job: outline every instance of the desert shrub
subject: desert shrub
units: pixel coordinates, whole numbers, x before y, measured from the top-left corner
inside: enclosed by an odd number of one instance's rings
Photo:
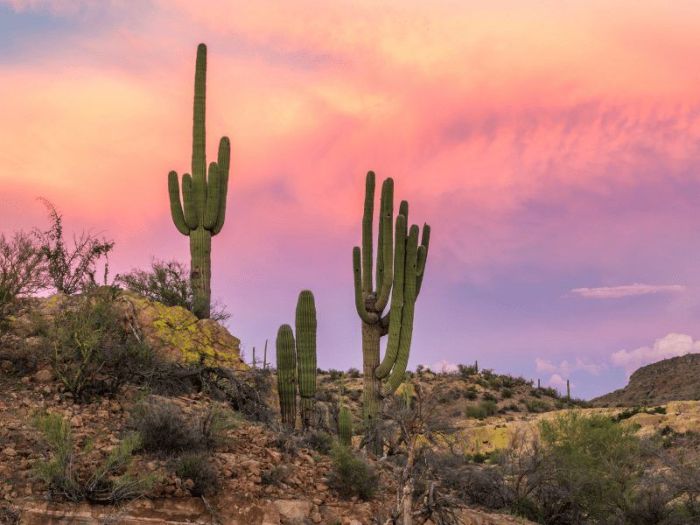
[[[46,261],[40,247],[32,237],[22,232],[17,232],[10,239],[6,238],[4,234],[0,234],[0,322],[14,309],[16,301],[20,298],[30,296],[45,288],[47,284],[46,273]]]
[[[303,435],[301,445],[322,454],[328,454],[330,453],[334,443],[333,437],[329,433],[318,430],[310,430]]]
[[[35,232],[42,253],[46,260],[48,277],[50,284],[57,292],[69,295],[84,291],[97,285],[96,275],[98,263],[101,259],[105,260],[104,267],[103,284],[107,284],[108,268],[108,256],[114,246],[114,242],[103,238],[99,238],[88,232],[83,232],[73,239],[73,249],[67,247],[64,238],[62,216],[49,201],[42,199],[48,210],[51,225],[48,230]]]
[[[464,397],[469,400],[476,400],[478,396],[478,392],[476,388],[472,385],[472,386],[468,387],[464,393]]]
[[[64,387],[78,399],[83,400],[94,394],[116,392],[120,386],[133,376],[135,370],[147,366],[152,358],[151,350],[133,334],[124,329],[114,303],[114,296],[110,287],[92,291],[63,303],[51,321],[48,330],[48,338],[52,347],[51,362],[56,377],[63,383]]]
[[[170,453],[177,453],[187,451],[212,450],[223,444],[227,441],[227,431],[235,426],[235,420],[229,412],[217,407],[213,407],[201,414],[190,418],[175,404],[167,400],[151,398],[140,404],[135,408],[132,414],[132,425],[141,435],[143,448],[149,452]]]
[[[481,420],[493,415],[497,413],[497,406],[495,402],[491,400],[485,400],[475,405],[468,405],[465,410],[465,416],[468,418],[472,418]]]
[[[268,469],[263,470],[261,474],[261,481],[263,485],[268,485],[279,486],[285,480],[289,473],[289,469],[286,465],[282,464],[278,464],[273,466]]]
[[[344,377],[344,372],[340,370],[333,369],[329,369],[328,374],[329,372],[330,380],[334,381],[340,379]]]
[[[640,443],[630,426],[619,425],[602,415],[585,416],[575,410],[542,422],[538,425],[545,457],[543,467],[551,477],[538,488],[537,493],[541,510],[546,516],[558,515],[565,511],[572,523],[582,522],[587,519],[594,523],[620,513],[626,506],[626,499],[639,473]]]
[[[509,399],[513,396],[513,392],[511,388],[507,387],[503,387],[500,392],[502,399]]]
[[[478,371],[475,365],[470,365],[458,364],[458,374],[462,379],[467,379],[474,375],[478,373]]]
[[[360,371],[356,368],[349,368],[347,372],[348,377],[355,379],[360,377],[361,376]]]
[[[371,499],[378,487],[378,477],[373,468],[368,462],[352,451],[347,447],[337,446],[332,449],[333,466],[329,476],[329,484],[341,497],[348,498],[356,496],[363,500]]]
[[[556,399],[558,399],[560,396],[559,392],[555,389],[550,387],[543,387],[539,389],[542,395]]]
[[[641,413],[648,414],[666,414],[666,407],[662,406],[652,407],[654,408],[644,407],[635,407],[624,410],[612,418],[614,421],[619,422],[630,418],[637,414]]]
[[[551,407],[548,403],[538,399],[531,400],[526,400],[525,404],[527,411],[535,413],[540,413],[549,411]]]
[[[189,276],[189,271],[185,265],[175,260],[167,261],[153,260],[149,270],[135,269],[128,273],[117,275],[115,281],[127,289],[147,298],[169,306],[180,306],[192,312],[194,303],[194,294]],[[219,322],[227,320],[230,316],[222,306],[214,303],[210,318]]]
[[[208,455],[200,453],[188,453],[181,456],[175,460],[174,471],[182,480],[191,480],[194,486],[189,490],[193,496],[206,496],[214,494],[218,490],[219,482],[217,473],[210,463]]]
[[[37,417],[34,424],[42,434],[50,452],[50,460],[39,460],[35,466],[36,475],[47,484],[50,497],[78,501],[83,500],[113,503],[142,496],[151,489],[155,481],[155,477],[134,475],[128,472],[134,451],[140,447],[141,439],[137,433],[126,435],[101,463],[88,469],[77,467],[91,465],[89,461],[83,461],[75,454],[72,433],[68,422],[56,413]],[[90,450],[85,448],[82,452],[86,453]]]
[[[493,393],[487,391],[482,394],[482,399],[486,401],[494,401],[494,403],[497,399]]]

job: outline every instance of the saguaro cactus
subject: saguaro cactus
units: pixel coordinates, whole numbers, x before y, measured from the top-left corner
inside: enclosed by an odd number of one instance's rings
[[[387,178],[382,185],[376,263],[376,288],[373,278],[373,222],[375,183],[375,174],[371,171],[367,173],[362,230],[362,247],[355,247],[353,251],[353,265],[356,309],[362,321],[363,370],[364,377],[363,414],[368,435],[372,435],[374,453],[381,453],[381,443],[375,428],[382,394],[380,381],[384,379],[387,393],[393,393],[403,380],[407,366],[412,336],[415,303],[422,284],[430,238],[430,226],[424,224],[420,246],[418,242],[419,226],[413,225],[408,229],[408,201],[402,201],[394,225],[393,212],[393,179]],[[385,355],[380,364],[380,338],[389,334]],[[390,312],[384,313],[391,296]]]
[[[289,428],[294,429],[296,420],[296,355],[294,337],[291,326],[285,324],[279,327],[276,342],[277,378],[281,417],[283,424]]]
[[[344,405],[339,409],[338,420],[338,431],[340,444],[347,447],[350,447],[352,443],[352,417],[348,408]]]
[[[211,237],[219,233],[223,226],[225,218],[230,158],[230,145],[228,137],[222,137],[219,144],[217,161],[209,164],[207,177],[207,167],[205,151],[206,59],[207,50],[203,43],[198,45],[196,60],[191,174],[185,173],[182,177],[182,202],[177,171],[169,171],[168,180],[171,213],[174,224],[180,233],[189,236],[191,257],[190,276],[194,297],[193,312],[200,318],[208,318],[210,314],[211,296]]]
[[[311,291],[303,290],[299,295],[296,310],[295,322],[296,328],[297,360],[297,365],[299,386],[301,419],[303,428],[309,428],[313,419],[317,381],[317,366],[316,343],[317,322],[314,297]]]

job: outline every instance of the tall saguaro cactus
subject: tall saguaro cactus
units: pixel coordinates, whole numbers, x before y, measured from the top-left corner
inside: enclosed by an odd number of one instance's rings
[[[207,50],[205,44],[199,44],[196,57],[191,175],[186,172],[182,177],[182,202],[177,171],[169,171],[168,180],[171,213],[174,224],[180,233],[189,236],[191,257],[190,276],[194,297],[193,312],[200,318],[208,318],[210,314],[211,296],[211,238],[222,230],[225,218],[230,158],[230,143],[227,137],[222,137],[219,144],[217,162],[211,162],[208,167],[208,176],[205,151],[206,73]]]
[[[296,310],[295,322],[296,328],[297,360],[300,401],[301,420],[303,428],[310,428],[314,412],[317,381],[317,366],[316,343],[317,322],[314,297],[311,291],[305,290],[299,294]]]
[[[279,327],[276,342],[277,378],[281,417],[283,424],[289,428],[294,429],[296,420],[296,354],[294,337],[291,326],[285,324]]]
[[[403,380],[408,362],[412,335],[415,305],[422,283],[428,252],[431,228],[425,223],[419,245],[419,228],[416,224],[408,228],[408,201],[402,201],[394,224],[393,200],[394,182],[390,177],[383,181],[381,193],[376,262],[376,285],[373,276],[373,235],[375,175],[371,170],[367,175],[362,228],[362,247],[353,248],[353,260],[355,299],[356,308],[362,322],[363,371],[364,378],[363,414],[367,431],[375,453],[381,453],[381,444],[376,429],[376,421],[382,396],[381,383],[383,379],[387,393],[393,393]],[[380,361],[380,339],[387,334],[388,338],[384,358]],[[389,311],[385,313],[390,297],[391,302]]]

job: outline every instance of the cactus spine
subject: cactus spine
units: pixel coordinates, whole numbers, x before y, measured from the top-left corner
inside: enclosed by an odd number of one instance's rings
[[[296,420],[296,354],[294,337],[291,326],[286,324],[281,326],[278,331],[276,342],[277,375],[278,391],[282,423],[290,429],[294,429]]]
[[[339,441],[341,445],[348,447],[352,446],[352,436],[353,432],[352,427],[352,418],[349,409],[344,405],[339,409],[338,420],[338,427]]]
[[[311,291],[305,289],[299,294],[295,318],[297,353],[297,364],[300,400],[300,412],[303,429],[309,428],[313,419],[317,381],[317,365],[316,342],[317,323],[314,297]]]
[[[372,448],[374,453],[381,454],[381,442],[375,429],[382,394],[380,381],[384,380],[387,393],[392,394],[403,381],[408,361],[412,335],[415,303],[421,287],[427,258],[431,227],[424,225],[420,245],[418,241],[419,229],[415,224],[408,229],[408,203],[402,200],[394,225],[393,210],[393,180],[388,178],[382,183],[376,263],[376,288],[373,279],[373,229],[375,174],[371,171],[367,174],[362,228],[362,247],[353,248],[353,265],[356,309],[362,321],[363,368],[364,378],[363,415],[368,435],[374,435]],[[380,364],[380,338],[388,333],[388,342],[384,357]],[[390,312],[384,313],[391,296]]]
[[[193,311],[198,318],[208,318],[210,314],[211,298],[211,237],[219,233],[224,225],[229,174],[230,152],[230,145],[228,137],[222,137],[219,144],[217,162],[210,163],[207,170],[205,151],[206,59],[207,50],[205,44],[199,44],[196,57],[191,176],[186,172],[182,177],[182,201],[177,171],[169,171],[168,182],[171,214],[174,224],[180,233],[189,236],[191,261],[190,268],[190,278],[194,296]]]

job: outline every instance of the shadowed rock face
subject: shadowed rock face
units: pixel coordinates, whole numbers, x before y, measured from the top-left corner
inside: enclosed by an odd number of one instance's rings
[[[626,387],[592,400],[594,406],[640,406],[666,403],[670,401],[700,400],[700,354],[690,354],[663,360],[640,368],[632,374]]]

